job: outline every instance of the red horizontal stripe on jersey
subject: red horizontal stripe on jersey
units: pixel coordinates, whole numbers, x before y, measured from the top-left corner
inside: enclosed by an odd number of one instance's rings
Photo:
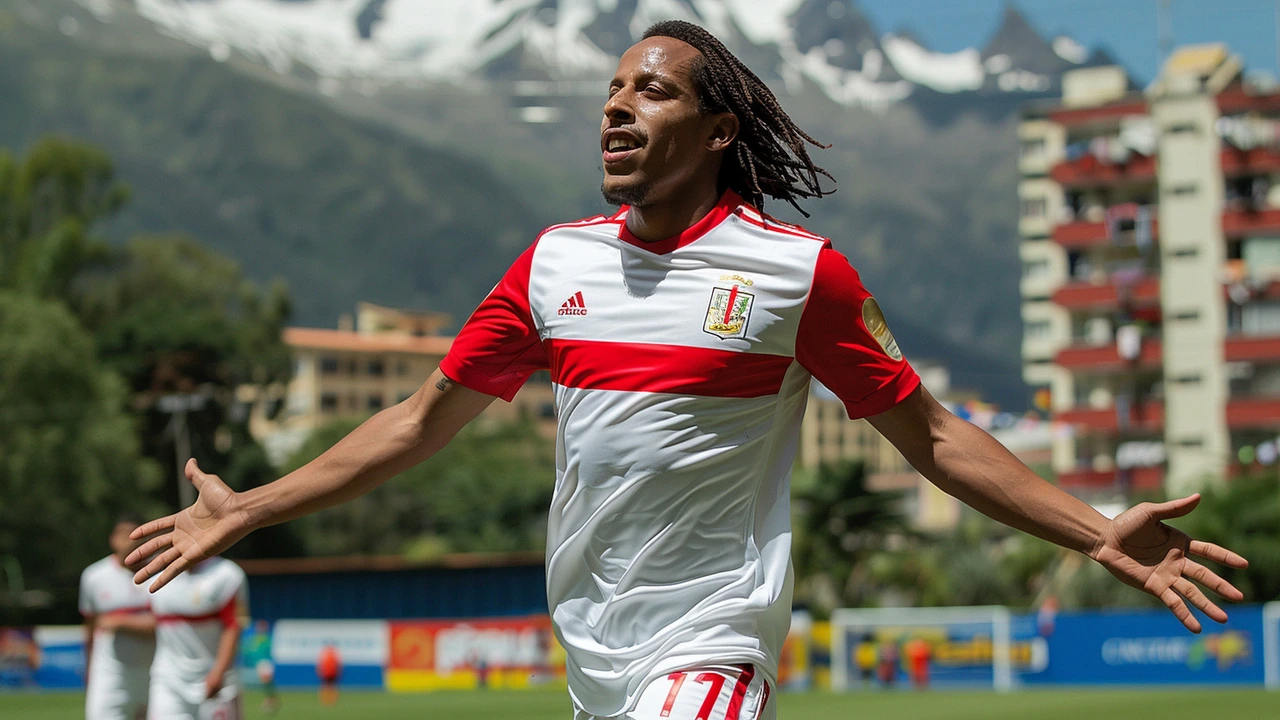
[[[790,357],[675,345],[555,339],[545,342],[554,382],[569,388],[676,394],[730,398],[752,398],[773,395],[780,391],[785,374],[793,361]]]
[[[117,608],[101,614],[105,616],[119,616],[128,615],[149,613],[151,609],[149,605],[141,605],[139,606]]]

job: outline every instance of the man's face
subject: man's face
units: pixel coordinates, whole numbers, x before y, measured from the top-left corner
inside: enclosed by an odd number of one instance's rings
[[[622,57],[609,89],[601,130],[601,145],[604,175],[602,191],[607,202],[641,207],[668,199],[687,187],[688,182],[702,173],[718,170],[717,155],[709,144],[715,132],[716,117],[700,113],[693,73],[703,58],[692,46],[672,38],[653,37],[632,46]]]
[[[113,554],[118,556],[125,555],[138,546],[138,543],[130,539],[130,534],[139,526],[131,522],[120,522],[115,525],[109,536],[109,544]]]

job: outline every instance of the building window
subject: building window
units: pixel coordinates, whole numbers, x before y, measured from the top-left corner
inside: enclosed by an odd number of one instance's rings
[[[399,360],[397,363],[397,376],[404,377],[410,374],[410,367],[408,362],[404,360]]]
[[[1022,274],[1023,278],[1031,279],[1048,275],[1050,271],[1050,263],[1048,259],[1043,258],[1026,260],[1023,263]]]
[[[1041,198],[1024,198],[1021,202],[1021,217],[1026,218],[1044,218],[1047,214],[1047,198],[1039,197]]]
[[[1044,340],[1050,337],[1052,328],[1050,320],[1038,320],[1026,323],[1024,336],[1026,340]]]
[[[338,407],[338,398],[336,394],[332,393],[323,393],[320,398],[320,408],[322,412],[335,412]]]
[[[1168,188],[1167,193],[1172,196],[1185,196],[1197,194],[1198,186],[1194,183],[1183,183],[1185,184],[1174,185]]]
[[[336,374],[339,370],[339,362],[337,358],[332,356],[322,356],[319,360],[319,369],[322,374]]]
[[[541,419],[554,419],[556,415],[555,406],[553,402],[545,402],[540,404],[538,414]]]
[[[368,375],[375,377],[382,377],[385,373],[385,367],[382,359],[372,359],[368,361],[366,368]]]
[[[1025,159],[1034,159],[1042,156],[1045,152],[1047,146],[1045,138],[1026,138],[1021,141],[1020,152],[1021,157]]]
[[[1181,321],[1188,322],[1200,320],[1200,312],[1197,310],[1190,310],[1174,313],[1171,318],[1176,321]]]
[[[1280,303],[1274,302],[1258,302],[1246,305],[1242,308],[1241,319],[1241,331],[1246,335],[1271,335],[1280,334]]]
[[[371,394],[367,397],[366,404],[366,409],[374,413],[383,409],[383,396],[380,394]]]
[[[353,377],[357,375],[358,371],[358,364],[355,358],[347,361],[346,368],[347,374]]]
[[[1181,248],[1175,249],[1170,252],[1170,256],[1174,258],[1194,258],[1198,256],[1200,250],[1196,247],[1185,247]]]

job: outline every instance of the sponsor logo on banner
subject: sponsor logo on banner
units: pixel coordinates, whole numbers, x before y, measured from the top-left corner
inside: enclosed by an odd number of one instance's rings
[[[1220,672],[1230,670],[1233,665],[1250,663],[1252,659],[1252,649],[1249,634],[1237,631],[1227,631],[1198,637],[1111,638],[1102,643],[1101,653],[1103,662],[1110,666],[1133,665],[1185,665],[1193,670],[1214,666]]]
[[[314,666],[323,647],[330,644],[336,646],[343,665],[384,666],[388,658],[388,623],[384,621],[341,620],[280,620],[274,624],[272,640],[272,657],[275,663]]]
[[[503,688],[524,687],[564,677],[564,651],[555,643],[549,616],[531,616],[524,618],[460,621],[399,621],[390,623],[390,653],[386,679],[388,689],[402,691],[484,687]]]

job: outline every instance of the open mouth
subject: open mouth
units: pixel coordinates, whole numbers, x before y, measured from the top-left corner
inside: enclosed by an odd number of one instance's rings
[[[629,132],[616,130],[607,131],[603,139],[602,158],[606,165],[620,162],[626,159],[641,148],[643,144],[639,138]]]

